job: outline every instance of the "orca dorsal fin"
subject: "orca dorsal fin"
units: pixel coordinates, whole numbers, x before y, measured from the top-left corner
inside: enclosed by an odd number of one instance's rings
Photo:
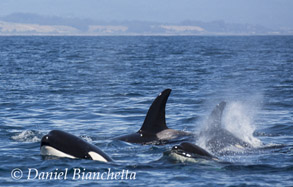
[[[153,102],[148,111],[143,124],[139,132],[142,131],[146,131],[152,133],[157,133],[165,129],[168,129],[165,118],[165,111],[166,103],[171,92],[171,89],[166,89],[158,95],[156,99]]]
[[[227,103],[223,101],[216,105],[216,106],[211,113],[209,117],[208,122],[209,128],[213,127],[216,128],[214,127],[218,128],[221,127],[221,123],[223,111],[225,108],[226,104]]]

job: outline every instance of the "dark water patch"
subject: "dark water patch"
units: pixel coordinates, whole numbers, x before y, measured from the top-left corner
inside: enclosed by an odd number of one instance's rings
[[[225,166],[224,169],[227,170],[237,172],[241,172],[246,171],[251,173],[252,174],[263,173],[263,171],[266,171],[268,173],[279,173],[292,171],[293,167],[292,166],[282,167],[276,167],[269,165],[233,165],[229,166]]]

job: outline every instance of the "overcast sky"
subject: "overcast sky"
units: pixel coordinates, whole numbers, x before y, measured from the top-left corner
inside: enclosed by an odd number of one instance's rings
[[[42,15],[69,17],[90,18],[98,20],[110,21],[115,20],[130,20],[153,21],[174,23],[186,20],[191,20],[208,21],[221,20],[233,23],[241,23],[258,24],[269,27],[286,27],[293,28],[293,0],[0,0],[0,16],[7,15],[13,13],[34,13]]]

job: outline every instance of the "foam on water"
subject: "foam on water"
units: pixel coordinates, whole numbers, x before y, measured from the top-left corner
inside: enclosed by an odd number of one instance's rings
[[[93,141],[91,137],[87,136],[81,136],[82,139],[87,142],[92,143]]]
[[[17,135],[12,136],[11,139],[19,142],[29,142],[31,143],[36,142],[40,142],[42,136],[43,136],[40,132],[32,130],[25,130],[21,132],[16,134]]]

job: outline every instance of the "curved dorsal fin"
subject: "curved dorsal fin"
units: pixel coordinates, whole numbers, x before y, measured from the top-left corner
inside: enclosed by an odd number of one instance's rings
[[[165,115],[165,111],[166,103],[171,92],[171,89],[167,89],[162,92],[157,97],[153,102],[148,111],[143,124],[140,130],[138,131],[146,131],[152,133],[156,133],[168,128],[166,124]]]
[[[226,105],[226,102],[223,101],[216,105],[216,106],[211,113],[208,120],[209,124],[208,123],[209,127],[209,128],[214,127],[220,127],[221,125],[221,123],[223,111]]]

